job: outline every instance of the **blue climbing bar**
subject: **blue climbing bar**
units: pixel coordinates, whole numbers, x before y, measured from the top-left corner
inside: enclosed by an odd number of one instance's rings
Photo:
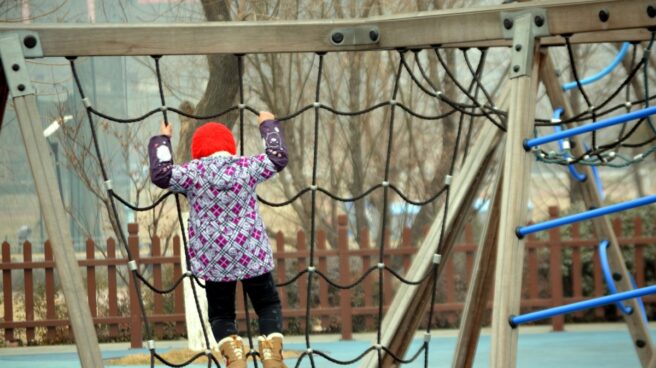
[[[532,322],[582,310],[594,308],[621,301],[640,297],[656,293],[656,285],[650,286],[610,295],[570,304],[529,313],[517,316],[510,316],[509,321],[510,325],[514,328],[521,324]]]
[[[644,118],[656,114],[656,106],[651,107],[635,111],[597,122],[562,131],[549,135],[525,140],[523,145],[525,150],[528,151],[532,148],[548,143],[571,137],[577,135],[628,122],[629,121]]]
[[[649,195],[641,198],[620,203],[594,209],[580,213],[562,217],[544,222],[516,228],[516,234],[520,239],[527,235],[538,232],[594,218],[639,207],[656,203],[656,195]]]

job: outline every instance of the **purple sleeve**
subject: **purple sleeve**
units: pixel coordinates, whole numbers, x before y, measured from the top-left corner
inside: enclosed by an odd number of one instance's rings
[[[281,123],[276,120],[267,120],[260,125],[260,132],[265,144],[265,152],[270,161],[274,164],[276,171],[281,171],[286,167],[288,160],[287,148],[281,128]]]
[[[151,137],[148,147],[150,166],[150,171],[151,181],[157,186],[164,189],[169,189],[172,173],[173,166],[171,145],[170,138],[163,135]]]

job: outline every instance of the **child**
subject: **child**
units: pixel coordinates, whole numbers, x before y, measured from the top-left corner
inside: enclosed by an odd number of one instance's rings
[[[260,112],[259,117],[260,133],[266,145],[265,153],[253,156],[236,156],[236,144],[231,131],[222,124],[213,122],[207,123],[197,129],[192,138],[192,161],[182,165],[173,165],[170,138],[172,134],[171,125],[161,124],[161,135],[152,137],[149,143],[150,171],[152,183],[162,188],[186,194],[190,206],[188,256],[193,274],[206,281],[209,320],[220,350],[229,368],[246,368],[246,362],[243,343],[236,328],[235,299],[236,281],[240,280],[252,303],[257,314],[261,336],[258,340],[259,355],[265,368],[286,368],[282,356],[282,318],[280,301],[271,272],[275,266],[267,234],[257,208],[256,185],[282,170],[287,164],[287,150],[280,128],[280,124],[270,112]]]

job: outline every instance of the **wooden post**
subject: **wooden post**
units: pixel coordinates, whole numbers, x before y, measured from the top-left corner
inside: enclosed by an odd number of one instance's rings
[[[143,338],[143,329],[139,300],[134,283],[139,281],[135,278],[128,274],[130,295],[130,336],[131,348],[141,348],[143,345],[142,336]],[[137,263],[137,267],[139,267],[139,247],[138,226],[135,222],[128,224],[128,245],[134,261]],[[127,273],[131,272],[129,269]]]
[[[108,293],[108,317],[113,318],[118,317],[117,282],[117,267],[113,264],[109,264],[107,269],[108,287],[107,291]],[[116,261],[116,244],[113,238],[109,238],[107,241],[107,259],[111,261]],[[119,329],[117,324],[110,324],[109,331],[109,335],[112,337],[118,336]]]
[[[473,366],[483,316],[487,308],[487,304],[492,290],[495,261],[499,216],[500,203],[501,175],[497,173],[491,200],[492,204],[487,222],[483,231],[483,235],[477,249],[475,261],[462,315],[452,367],[456,368]]]
[[[347,215],[340,215],[338,218],[338,238],[339,268],[340,276],[339,280],[342,285],[348,284],[352,282],[350,272],[350,264],[348,238],[348,230]],[[339,290],[340,296],[340,317],[342,325],[342,330],[341,335],[342,340],[352,340],[352,310],[351,297],[352,293],[350,289]],[[382,302],[382,295],[381,298],[380,302]]]
[[[3,278],[3,295],[4,317],[5,322],[13,322],[13,302],[11,269],[6,268],[2,270]],[[11,263],[10,244],[6,241],[2,243],[2,263],[7,265]],[[14,333],[13,328],[4,328],[4,337],[5,341],[10,342],[14,341]]]
[[[298,306],[299,310],[304,312],[307,302],[307,289],[308,277],[303,276],[298,279]],[[302,255],[308,254],[307,249],[306,237],[304,231],[298,231],[297,236],[297,251]],[[297,267],[298,273],[307,269],[307,257],[299,257]],[[304,330],[306,321],[304,316],[298,319],[299,325],[301,330]]]
[[[54,170],[54,163],[50,157],[49,148],[42,131],[42,121],[38,111],[34,89],[31,85],[24,58],[20,40],[15,33],[0,37],[0,54],[6,79],[7,79],[23,141],[26,151],[47,233],[52,245],[57,271],[68,309],[78,354],[83,367],[103,367],[98,341],[88,304],[81,273],[75,255],[67,221],[68,217],[64,209]]]
[[[25,298],[24,302],[25,312],[25,322],[34,322],[34,297],[33,276],[33,272],[32,268],[25,267],[24,272],[24,288]],[[23,244],[23,263],[32,263],[32,246],[30,242],[26,241]],[[26,343],[31,346],[35,341],[35,331],[34,327],[26,327]]]
[[[517,330],[510,327],[508,320],[510,316],[519,312],[524,253],[524,241],[520,240],[515,233],[515,228],[526,223],[528,192],[532,159],[523,149],[522,143],[524,139],[529,137],[533,121],[536,101],[539,58],[535,56],[540,43],[536,41],[534,48],[524,43],[522,51],[533,54],[532,62],[525,66],[525,74],[510,80],[510,105],[508,114],[502,189],[500,209],[500,219],[497,248],[492,325],[490,367],[515,368],[516,362]],[[515,19],[515,36],[517,40],[523,22],[529,22],[528,27],[531,28],[532,16]],[[531,45],[534,37],[531,31],[525,40]]]
[[[482,128],[476,140],[472,145],[472,150],[461,169],[453,178],[448,215],[446,221],[446,232],[443,241],[444,251],[442,255],[442,263],[447,261],[460,230],[468,220],[467,213],[482,185],[484,177],[493,161],[494,152],[498,146],[502,131],[487,122]],[[403,284],[398,289],[382,323],[381,343],[398,356],[403,356],[415,335],[416,330],[422,320],[431,295],[430,282],[425,282],[420,285],[414,286]],[[441,229],[444,206],[442,206],[417,252],[406,278],[416,280],[423,276],[431,268]],[[365,359],[363,367],[378,367],[378,360],[376,354],[371,354]],[[394,366],[393,358],[385,353],[383,360],[383,367]],[[439,267],[437,271],[441,272],[445,267]]]
[[[163,284],[162,279],[162,270],[161,263],[156,262],[152,264],[153,282],[154,286],[161,289]],[[154,307],[154,314],[159,317],[164,314],[163,301],[163,295],[153,291]],[[155,235],[152,239],[151,257],[160,257],[161,255],[160,238]],[[163,336],[164,331],[162,323],[153,322],[154,326],[154,337],[159,338]]]
[[[46,305],[46,319],[51,320],[56,319],[55,304],[55,290],[54,267],[45,267],[45,283]],[[44,247],[44,258],[47,263],[53,261],[52,247],[49,241],[46,241]],[[47,326],[47,330],[46,337],[47,341],[52,342],[54,341],[56,334],[56,330],[54,326]]]
[[[563,287],[562,282],[562,273],[561,269],[562,265],[562,246],[560,234],[560,228],[556,228],[549,230],[550,256],[550,271],[549,269],[550,281],[551,301],[553,307],[564,305]],[[553,331],[564,331],[564,315],[560,315],[552,318],[552,327]],[[553,206],[549,208],[549,214],[551,219],[559,218],[559,211],[558,207]]]
[[[92,239],[87,239],[86,246],[86,258],[88,262],[86,269],[87,277],[87,290],[88,300],[92,317],[96,317],[97,315],[96,285],[96,279],[95,266],[93,262],[95,258],[95,247]]]
[[[365,308],[371,307],[373,309],[374,305],[373,296],[373,290],[376,290],[375,285],[375,273],[370,273],[363,282],[363,296],[364,302],[363,304]],[[363,227],[360,232],[360,249],[366,251],[370,249],[370,241],[368,229]],[[374,316],[371,314],[365,314],[364,319],[365,327],[367,331],[374,329]],[[363,257],[362,270],[367,270],[371,267],[372,255],[368,252],[366,252]]]
[[[318,262],[318,270],[328,276],[328,269],[327,256],[321,254],[326,251],[326,233],[323,229],[317,232],[317,246],[319,251]],[[328,283],[320,277],[316,277],[319,284],[319,303],[320,309],[329,308],[329,304]],[[322,330],[328,327],[330,323],[330,319],[328,314],[324,314],[322,310],[320,321],[321,319],[321,326]]]
[[[180,236],[177,235],[173,237],[173,250],[174,256],[179,262],[174,263],[173,270],[173,274],[174,280],[178,280],[182,274],[182,269],[181,260],[183,259],[181,256],[181,251]],[[185,311],[184,288],[177,287],[174,294],[175,313],[185,315]],[[176,332],[180,334],[185,332],[185,321],[180,322],[176,322]],[[185,283],[183,280],[183,286]]]
[[[285,244],[284,235],[281,231],[277,231],[275,239],[276,239],[276,252],[275,257],[277,261],[276,262],[277,283],[285,282],[286,278],[286,270],[284,254],[285,254]],[[287,288],[280,288],[278,289],[282,309],[284,310],[288,308],[288,299]],[[283,329],[287,329],[289,325],[289,320],[291,319],[283,317]]]
[[[592,220],[594,233],[598,239],[605,239],[609,241],[608,254],[609,265],[612,271],[617,273],[622,277],[615,281],[615,285],[619,293],[633,289],[621,250],[615,233],[608,217],[604,216]],[[646,326],[643,322],[643,314],[635,299],[625,301],[625,305],[630,305],[634,312],[630,315],[622,314],[629,329],[639,359],[643,367],[652,366],[650,362],[656,362],[653,358],[654,354],[652,339]],[[563,119],[572,116],[571,106],[561,89],[548,49],[541,54],[542,60],[540,74],[543,83],[552,106],[564,108]],[[583,200],[588,208],[601,206],[601,202],[593,176],[591,168],[585,165],[580,165],[577,169],[589,178],[581,186]],[[579,136],[573,137],[572,151],[574,156],[581,156],[584,152],[583,145]]]

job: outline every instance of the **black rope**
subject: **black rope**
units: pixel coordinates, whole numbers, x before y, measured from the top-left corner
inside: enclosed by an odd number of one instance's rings
[[[310,190],[312,195],[309,265],[307,269],[300,271],[289,280],[278,283],[277,287],[288,286],[307,274],[307,282],[305,314],[305,340],[307,350],[297,359],[296,367],[306,356],[315,368],[314,355],[320,356],[329,361],[339,364],[353,364],[372,351],[376,351],[378,362],[382,364],[383,354],[389,355],[395,362],[405,364],[412,362],[423,352],[427,360],[428,348],[426,340],[408,361],[397,356],[386,347],[381,345],[385,272],[407,285],[419,285],[431,278],[433,290],[428,329],[430,333],[433,306],[435,302],[437,271],[436,264],[417,280],[408,280],[395,270],[384,263],[390,189],[397,193],[406,203],[422,206],[432,203],[445,193],[445,207],[438,249],[444,237],[450,186],[446,185],[426,199],[413,200],[389,181],[393,144],[396,107],[422,120],[439,120],[460,112],[460,121],[448,175],[453,173],[463,126],[462,120],[463,116],[484,117],[502,129],[506,129],[492,118],[488,110],[505,121],[505,113],[493,107],[483,106],[476,100],[479,88],[493,106],[492,101],[482,87],[480,79],[486,54],[482,52],[476,71],[470,66],[473,78],[465,95],[473,100],[473,104],[462,104],[454,102],[442,94],[436,94],[422,86],[407,64],[401,51],[399,62],[394,81],[394,90],[390,101],[382,102],[360,111],[340,111],[320,103],[320,94],[324,54],[318,54],[318,69],[315,93],[315,102],[279,120],[289,120],[314,107],[315,112],[312,181],[311,186],[301,190],[286,202],[274,203],[258,197],[261,202],[274,208],[290,204]],[[341,197],[317,185],[320,114],[322,109],[336,115],[357,116],[389,105],[390,112],[385,163],[384,181],[351,198]],[[345,202],[358,201],[383,187],[382,223],[380,236],[379,263],[365,271],[353,282],[346,284],[337,283],[315,268],[317,192],[323,193],[334,200]],[[379,295],[376,345],[371,347],[354,359],[340,361],[312,348],[310,339],[313,281],[314,274],[333,287],[343,290],[355,288],[377,269],[378,273],[378,289]],[[200,116],[187,113],[166,106],[159,56],[153,56],[159,90],[161,106],[137,118],[121,119],[96,111],[87,101],[85,105],[103,177],[107,181],[107,173],[101,156],[93,123],[93,114],[118,123],[130,123],[142,120],[160,111],[167,125],[168,119],[167,110],[190,118],[204,120],[220,116],[235,110],[239,110],[240,154],[244,155],[244,111],[257,115],[258,111],[245,104],[243,85],[243,55],[235,55],[238,59],[239,83],[239,104],[217,114],[209,116]],[[412,79],[423,91],[431,93],[450,106],[451,110],[435,116],[421,114],[396,101],[400,87],[400,79],[405,68]],[[145,335],[150,340],[151,332],[139,286],[138,280],[155,293],[169,294],[188,277],[190,281],[197,312],[201,321],[206,348],[210,349],[208,333],[203,322],[196,286],[205,287],[199,279],[188,271],[177,279],[171,286],[163,288],[154,287],[138,270],[132,272],[144,322],[146,326]],[[121,227],[113,198],[128,208],[137,211],[151,210],[162,203],[174,192],[168,192],[149,205],[141,207],[131,203],[109,189],[108,194],[112,207],[112,215]],[[201,353],[182,363],[170,363],[151,348],[151,367],[157,360],[171,367],[183,367],[205,355]],[[175,194],[176,207],[185,255],[188,254],[188,242],[181,212],[180,196]],[[247,295],[244,289],[243,296],[249,345],[253,346]],[[85,99],[72,59],[71,68],[82,99]],[[120,236],[128,255],[128,259],[132,260],[124,234],[120,232]],[[251,356],[256,367],[258,353],[253,349],[246,355]],[[208,367],[213,363],[220,367],[215,357],[209,354]],[[426,81],[432,85],[421,65],[416,62]],[[190,261],[187,257],[186,269],[191,270]],[[474,86],[474,97],[470,94]]]
[[[116,224],[120,244],[122,244],[128,258],[129,262],[134,262],[133,256],[128,246],[127,240],[124,233],[119,229],[123,228],[117,211],[111,186],[111,181],[109,180],[100,149],[94,124],[93,123],[93,116],[90,110],[90,103],[85,96],[80,80],[75,67],[75,57],[68,58],[75,83],[82,99],[85,103],[87,117],[91,132],[94,149],[99,163],[103,180],[105,184],[107,196],[111,207],[110,215],[114,220]],[[136,268],[130,272],[136,294],[138,295],[140,311],[144,322],[145,332],[145,336],[149,341],[152,335],[149,321],[146,314],[145,307],[137,277],[138,267],[134,267]]]
[[[190,284],[193,295],[198,317],[199,317],[201,327],[206,348],[209,351],[211,347],[208,334],[207,329],[202,317],[202,312],[196,288],[196,283],[190,281]],[[160,56],[152,56],[155,62],[157,79],[161,105],[166,106],[160,67]],[[182,211],[178,192],[175,196],[176,202],[176,209],[178,216],[178,220],[181,233],[184,234],[185,230],[181,215]],[[168,118],[166,110],[162,110],[164,120],[164,124],[169,125]],[[183,242],[186,254],[188,246],[186,236],[183,235]],[[184,257],[187,259],[187,269],[190,270],[190,262],[188,257]]]

